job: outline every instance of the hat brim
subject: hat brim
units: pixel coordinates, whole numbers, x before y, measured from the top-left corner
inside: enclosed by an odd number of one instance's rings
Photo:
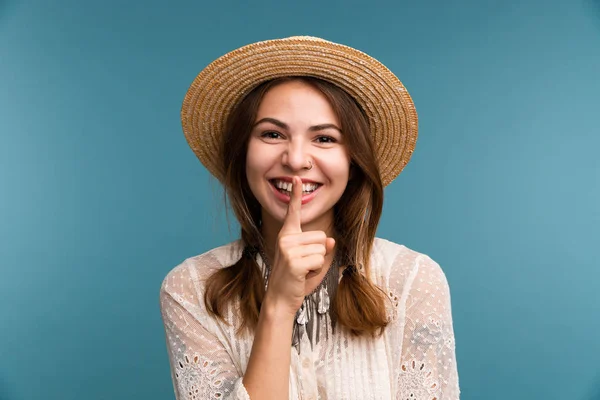
[[[385,187],[398,176],[410,160],[415,147],[418,134],[418,120],[413,101],[399,79],[379,61],[360,51],[347,46],[311,37],[293,37],[254,43],[237,49],[213,61],[196,77],[185,95],[181,112],[183,131],[190,147],[208,170],[221,182],[224,176],[218,156],[219,145],[229,113],[250,91],[263,82],[284,76],[312,76],[326,80],[340,87],[355,99],[368,117],[382,181]]]

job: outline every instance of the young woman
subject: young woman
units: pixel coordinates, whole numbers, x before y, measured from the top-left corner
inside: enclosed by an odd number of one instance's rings
[[[426,400],[459,399],[459,390],[449,288],[443,271],[429,256],[375,236],[383,205],[383,188],[401,172],[413,152],[417,135],[417,117],[412,100],[398,79],[378,61],[353,48],[310,37],[295,37],[255,43],[236,50],[214,61],[197,76],[185,97],[182,110],[183,128],[188,142],[203,164],[222,184],[241,228],[241,239],[188,259],[168,273],[161,287],[160,299],[176,399],[407,399]]]

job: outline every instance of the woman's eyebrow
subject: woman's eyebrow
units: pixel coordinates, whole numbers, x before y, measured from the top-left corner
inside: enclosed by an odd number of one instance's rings
[[[276,119],[267,117],[265,118],[263,118],[255,123],[253,127],[255,127],[260,124],[265,122],[269,122],[281,128],[282,129],[288,130],[289,128],[289,126],[285,123]]]
[[[266,117],[256,122],[253,127],[255,127],[260,124],[267,122],[271,123],[283,129],[288,130],[289,126],[285,123],[281,121],[274,118]],[[321,124],[309,127],[309,131],[319,131],[327,129],[337,129],[340,133],[342,132],[340,128],[334,124],[328,123],[324,124]]]
[[[312,126],[308,129],[311,131],[317,131],[329,129],[335,129],[342,133],[341,129],[334,124],[322,124],[318,125]]]

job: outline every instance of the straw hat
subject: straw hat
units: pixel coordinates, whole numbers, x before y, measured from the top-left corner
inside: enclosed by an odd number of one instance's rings
[[[412,154],[417,140],[418,122],[417,115],[412,99],[398,78],[380,62],[366,54],[353,48],[314,37],[297,36],[283,39],[268,40],[247,45],[230,52],[212,62],[195,78],[184,98],[181,115],[184,134],[191,148],[207,169],[222,182],[224,176],[218,158],[219,142],[223,134],[229,112],[254,88],[262,82],[285,76],[313,76],[330,82],[340,87],[355,99],[367,115],[374,143],[383,185],[388,185],[404,169]]]

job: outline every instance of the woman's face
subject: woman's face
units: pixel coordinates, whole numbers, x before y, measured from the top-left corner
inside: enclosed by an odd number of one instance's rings
[[[333,207],[343,194],[349,178],[350,158],[340,128],[340,123],[326,97],[315,88],[301,81],[289,81],[271,88],[264,96],[257,113],[257,117],[249,139],[246,167],[246,173],[250,189],[262,207],[263,224],[268,223],[282,224],[286,214],[289,201],[289,192],[282,193],[277,187],[287,181],[291,182],[292,176],[297,175],[307,184],[303,191],[301,221],[304,230],[324,230],[333,222]],[[307,169],[312,161],[312,169]]]

